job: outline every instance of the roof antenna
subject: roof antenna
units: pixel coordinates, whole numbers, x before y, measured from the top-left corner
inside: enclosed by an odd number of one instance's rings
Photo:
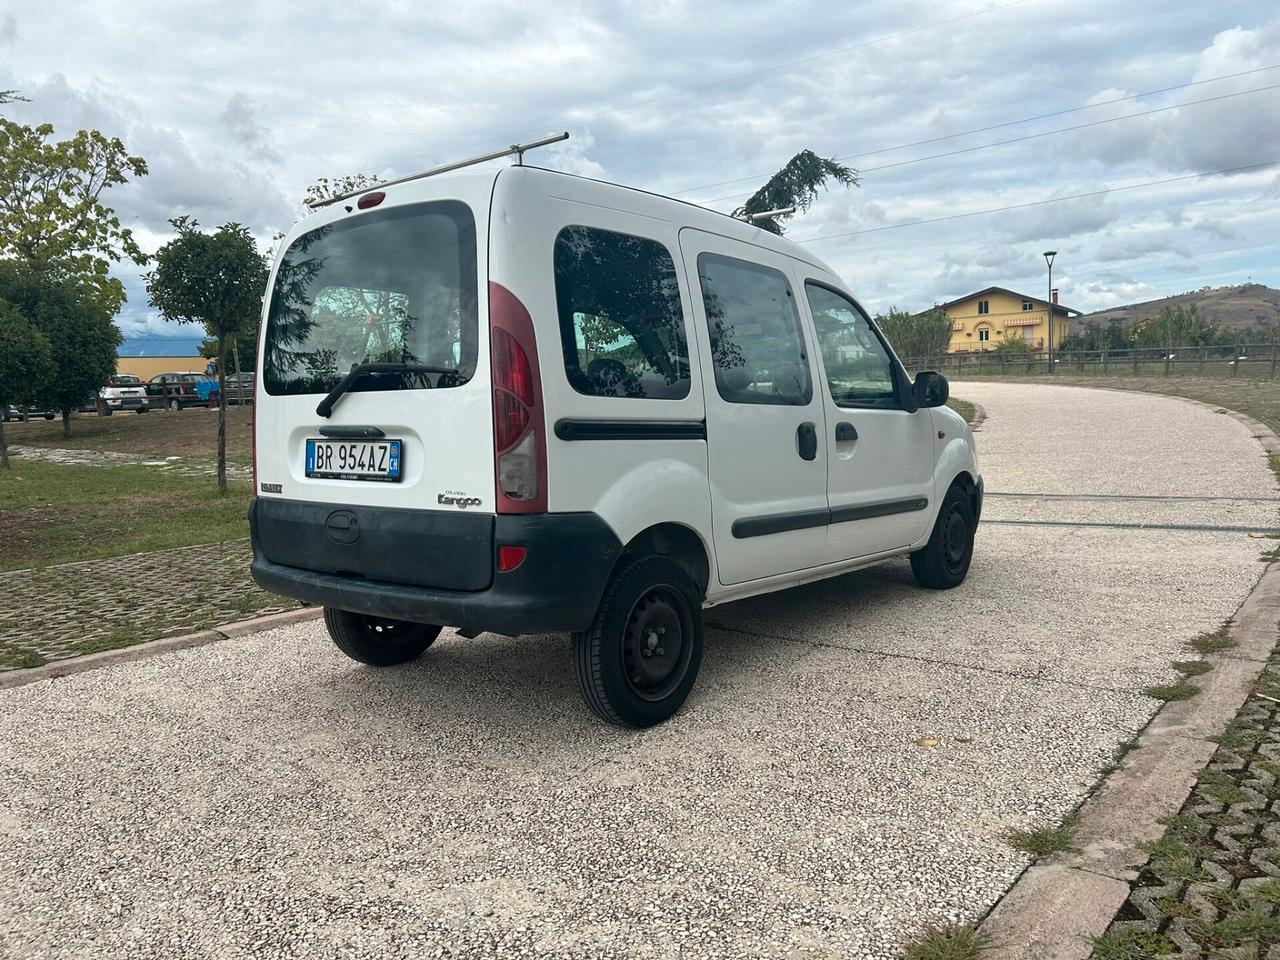
[[[537,140],[521,144],[515,144],[498,151],[447,164],[385,182],[367,185],[357,190],[319,200],[308,200],[307,205],[314,209],[357,196],[371,191],[406,182],[433,176],[507,156],[516,156],[516,165],[523,165],[523,156],[526,151],[566,140],[571,136],[567,131]]]

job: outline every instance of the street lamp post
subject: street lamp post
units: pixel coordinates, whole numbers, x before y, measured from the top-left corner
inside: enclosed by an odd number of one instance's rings
[[[1050,375],[1055,374],[1054,365],[1053,313],[1053,302],[1052,269],[1054,260],[1058,251],[1052,250],[1044,252],[1044,257],[1048,266],[1048,296],[1047,303],[1048,325],[1048,366]]]

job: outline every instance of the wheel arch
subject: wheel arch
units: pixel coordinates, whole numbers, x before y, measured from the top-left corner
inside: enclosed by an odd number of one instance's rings
[[[710,554],[700,534],[690,526],[675,522],[664,522],[652,525],[634,536],[624,547],[619,562],[630,557],[656,554],[670,557],[687,571],[699,589],[699,600],[705,597],[709,584],[711,572]]]

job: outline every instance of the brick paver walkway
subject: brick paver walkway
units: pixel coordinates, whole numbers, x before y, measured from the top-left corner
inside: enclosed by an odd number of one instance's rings
[[[89,561],[0,573],[0,671],[21,668],[162,637],[178,635],[259,614],[297,608],[296,602],[261,591],[248,575],[251,551],[248,539],[227,542],[184,547],[104,560]]]
[[[1219,740],[1219,747],[1178,815],[1169,820],[1165,837],[1148,847],[1151,856],[1106,936],[1097,945],[1093,960],[1188,960],[1202,958],[1280,958],[1280,654],[1274,654],[1249,700]]]

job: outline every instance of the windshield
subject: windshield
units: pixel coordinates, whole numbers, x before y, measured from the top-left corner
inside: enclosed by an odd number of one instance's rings
[[[278,269],[268,316],[263,370],[265,388],[270,395],[327,393],[356,365],[368,363],[405,363],[432,369],[363,375],[349,388],[353,391],[457,387],[469,381],[476,366],[477,315],[476,246],[474,218],[465,203],[440,201],[387,209],[330,224],[302,235],[289,247]]]

